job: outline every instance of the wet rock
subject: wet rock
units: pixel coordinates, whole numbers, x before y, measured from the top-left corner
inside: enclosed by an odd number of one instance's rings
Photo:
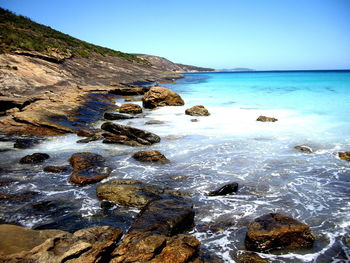
[[[129,126],[111,123],[112,122],[105,122],[100,128],[104,130],[112,133],[117,135],[126,136],[131,140],[143,145],[149,145],[160,142],[160,137],[153,133],[135,128]]]
[[[145,121],[145,125],[151,125],[164,124],[164,121],[155,120],[151,120],[146,122]]]
[[[261,216],[253,221],[248,228],[245,240],[246,249],[261,252],[276,249],[291,249],[308,248],[312,247],[314,241],[314,237],[311,232],[311,229],[305,224],[279,213],[272,213]]]
[[[200,120],[196,119],[191,119],[191,122],[198,122]]]
[[[266,259],[259,256],[258,254],[250,252],[244,252],[238,255],[233,255],[235,262],[240,263],[269,263],[270,261]]]
[[[193,227],[194,223],[194,211],[191,203],[186,200],[182,199],[164,199],[160,200],[156,200],[148,203],[142,210],[130,228],[128,233],[139,232],[146,232],[151,231],[154,233],[170,236],[178,234]]]
[[[34,138],[17,138],[14,144],[14,148],[23,149],[25,149],[30,148],[39,143],[39,140]]]
[[[125,114],[117,113],[111,113],[107,112],[105,113],[104,114],[104,119],[109,120],[122,120],[135,118],[133,116]]]
[[[142,95],[146,93],[149,89],[149,87],[143,87],[132,86],[128,87],[119,87],[109,92],[116,95],[130,96],[135,95]]]
[[[5,186],[10,184],[14,182],[13,180],[9,179],[0,179],[0,186]]]
[[[122,235],[122,230],[108,226],[98,226],[77,231],[73,234],[68,233],[64,233],[48,239],[41,244],[33,248],[29,251],[25,251],[7,256],[1,257],[4,262],[13,262],[31,263],[36,262],[40,263],[53,262],[51,263],[60,262],[84,263],[95,262],[109,262],[111,258],[111,252],[115,249],[116,245],[115,245],[120,239]]]
[[[235,193],[238,191],[238,183],[232,183],[223,186],[216,190],[209,193],[208,195],[211,196],[218,196],[230,194]]]
[[[122,104],[119,109],[119,112],[122,113],[133,114],[137,114],[142,113],[142,107],[136,104],[126,103],[128,104]]]
[[[69,161],[73,169],[73,171],[70,177],[70,182],[75,184],[82,185],[90,184],[98,182],[108,177],[111,172],[103,168],[104,158],[100,155],[88,152],[83,152],[74,154],[70,157]]]
[[[98,186],[96,190],[97,195],[99,199],[106,200],[122,205],[140,208],[144,207],[148,202],[153,200],[160,199],[160,195],[165,191],[159,187],[153,185],[145,184],[141,182],[136,180],[126,179],[118,179],[116,180],[112,180]]]
[[[141,101],[142,101],[142,97],[125,97],[124,100],[126,102]]]
[[[141,151],[134,154],[133,155],[132,157],[137,160],[141,162],[145,162],[162,163],[168,163],[169,161],[165,156],[158,151],[153,150],[150,150],[146,151]]]
[[[55,173],[59,173],[66,172],[68,169],[66,167],[52,166],[45,166],[43,170],[46,172]]]
[[[99,134],[96,134],[90,137],[88,137],[84,139],[79,140],[75,143],[87,143],[100,140],[103,139],[103,136]]]
[[[36,196],[38,195],[38,192],[31,191],[27,191],[29,192],[25,192],[16,194],[0,194],[0,199],[13,201],[14,202],[25,202],[31,200]]]
[[[313,153],[313,149],[311,147],[304,145],[301,145],[293,147],[297,150],[307,153]]]
[[[185,110],[185,114],[187,115],[194,116],[209,116],[210,114],[208,110],[202,105],[197,105],[195,106],[194,106],[190,108]]]
[[[58,235],[68,233],[60,230],[34,230],[26,228],[19,226],[7,224],[0,224],[0,255],[8,255],[9,255],[24,251],[29,251],[35,247],[43,243],[47,239]],[[0,261],[2,257],[0,256]]]
[[[131,146],[141,146],[144,144],[139,143],[136,141],[130,139],[129,137],[121,135],[109,134],[104,134],[104,138],[103,143],[112,144],[119,144]]]
[[[78,130],[76,134],[81,137],[93,137],[96,133],[97,132],[99,131],[97,130],[85,129],[82,129]]]
[[[346,161],[350,161],[350,152],[339,152],[338,154],[339,158]]]
[[[157,86],[150,88],[150,90],[144,95],[143,100],[143,106],[146,108],[153,108],[161,106],[180,106],[184,105],[184,102],[182,98],[176,93],[164,87]]]
[[[19,162],[22,164],[36,164],[41,163],[50,158],[51,157],[47,154],[43,153],[33,153],[33,154],[25,156],[22,158],[21,158]]]
[[[262,115],[258,117],[256,121],[265,122],[275,122],[279,120],[273,117],[269,117],[263,116]]]

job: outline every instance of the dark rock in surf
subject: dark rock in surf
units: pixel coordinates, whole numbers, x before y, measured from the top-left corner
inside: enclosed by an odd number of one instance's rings
[[[46,172],[55,173],[59,173],[66,172],[68,169],[66,167],[52,166],[45,166],[43,170]]]
[[[278,119],[273,117],[269,117],[263,116],[262,115],[258,117],[256,121],[265,122],[274,122],[278,121]]]
[[[135,118],[133,116],[125,114],[117,113],[111,113],[107,112],[105,113],[104,114],[104,119],[109,120],[122,120]]]
[[[185,114],[187,115],[194,116],[209,116],[210,114],[208,110],[202,105],[197,105],[195,106],[194,106],[190,108],[185,110]]]
[[[119,109],[118,108],[119,113],[136,114],[138,114],[142,113],[142,107],[136,104],[128,103],[126,104],[122,104]]]
[[[14,144],[14,148],[23,149],[25,149],[30,148],[39,143],[39,140],[34,138],[17,138]]]
[[[126,136],[131,140],[143,145],[149,145],[160,142],[160,137],[150,132],[142,130],[129,126],[111,123],[112,122],[105,122],[100,128],[116,135]]]
[[[311,147],[304,145],[301,145],[293,147],[297,150],[307,153],[313,153],[313,149]]]
[[[143,146],[143,144],[139,143],[136,141],[132,140],[128,137],[123,135],[118,135],[110,133],[108,134],[104,134],[104,140],[101,142],[108,144],[119,144],[131,146]]]
[[[350,162],[350,152],[339,152],[338,154],[339,158],[343,160],[348,161]]]
[[[210,196],[220,196],[230,194],[236,193],[238,190],[238,183],[232,183],[223,186],[216,190],[209,193],[207,194]]]
[[[149,150],[147,151],[141,151],[134,154],[133,155],[132,157],[136,160],[140,161],[141,162],[145,162],[160,163],[164,164],[165,163],[169,163],[169,160],[162,154],[158,151],[153,150]]]
[[[246,249],[254,251],[261,252],[277,249],[293,249],[308,248],[312,247],[315,238],[312,234],[310,229],[307,225],[292,218],[279,213],[269,213],[256,219],[249,225],[245,240]]]
[[[36,164],[41,163],[50,158],[51,157],[47,154],[43,153],[33,153],[33,154],[25,156],[22,158],[21,158],[19,162],[22,164]]]
[[[93,130],[89,129],[81,129],[79,130],[78,130],[76,134],[81,137],[91,137],[95,136],[95,134],[99,131],[96,129]]]
[[[88,137],[84,139],[79,140],[75,143],[87,143],[100,140],[103,139],[103,136],[99,134],[96,134],[90,137]]]

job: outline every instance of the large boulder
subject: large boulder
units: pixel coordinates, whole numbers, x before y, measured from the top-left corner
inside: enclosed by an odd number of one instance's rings
[[[278,121],[278,119],[273,117],[269,117],[261,115],[261,116],[258,117],[256,121],[265,122],[274,122]]]
[[[51,157],[47,154],[43,153],[32,153],[34,154],[23,156],[25,157],[21,158],[19,162],[22,164],[36,164],[41,163],[50,158]]]
[[[208,116],[210,115],[209,111],[203,106],[201,105],[198,105],[194,106],[190,108],[185,110],[185,114],[187,115],[194,116]]]
[[[131,140],[136,142],[142,145],[149,145],[160,142],[160,137],[155,134],[152,133],[147,131],[138,129],[130,126],[115,124],[111,122],[107,122],[103,124],[102,123],[101,129],[102,129],[116,135],[126,136]]]
[[[136,104],[128,103],[126,104],[122,104],[119,109],[118,108],[119,113],[136,114],[142,113],[142,107]]]
[[[339,152],[338,154],[339,158],[346,161],[350,161],[350,152]]]
[[[165,156],[158,151],[153,150],[149,150],[147,151],[142,151],[134,153],[132,157],[136,160],[137,160],[141,162],[161,163],[168,163],[169,161]]]
[[[76,153],[72,155],[69,159],[69,161],[72,167],[72,173],[70,177],[70,182],[75,184],[82,185],[90,184],[98,182],[108,177],[110,172],[104,165],[104,159],[101,155],[88,152],[79,152],[81,153]]]
[[[308,248],[312,247],[314,241],[314,237],[311,232],[311,229],[307,225],[292,218],[279,213],[270,213],[257,218],[253,221],[248,228],[245,240],[246,249],[250,250],[260,252],[276,249],[291,249]]]
[[[150,89],[144,96],[143,99],[143,106],[146,108],[152,108],[150,109],[160,106],[180,106],[184,105],[184,102],[182,98],[176,93],[164,87],[156,86],[151,88]]]

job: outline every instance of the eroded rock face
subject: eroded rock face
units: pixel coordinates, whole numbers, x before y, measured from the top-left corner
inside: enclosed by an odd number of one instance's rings
[[[71,156],[69,160],[73,170],[69,181],[75,184],[82,185],[90,184],[98,182],[108,177],[110,172],[103,166],[104,162],[104,158],[100,155],[88,152],[79,152],[81,153],[76,153]]]
[[[256,121],[265,122],[275,122],[279,120],[277,118],[264,116],[263,117],[262,115],[258,117]]]
[[[214,191],[211,192],[210,191],[208,195],[211,196],[216,196],[225,195],[229,194],[236,193],[238,189],[238,183],[233,183],[225,185]]]
[[[122,113],[133,114],[137,114],[142,113],[142,107],[136,104],[128,103],[126,104],[122,104],[119,109],[119,112]]]
[[[47,154],[43,153],[33,153],[33,154],[25,156],[22,158],[21,158],[19,162],[22,164],[36,164],[41,163],[50,158],[51,157]]]
[[[158,151],[152,150],[148,150],[150,151],[141,151],[134,154],[133,155],[132,157],[137,160],[141,162],[161,163],[168,163],[169,161],[165,156]]]
[[[188,109],[186,109],[185,113],[186,115],[195,116],[209,116],[210,114],[208,110],[202,105],[197,105],[195,106],[194,106]]]
[[[180,106],[184,105],[184,102],[182,98],[176,93],[164,87],[157,86],[150,88],[150,90],[144,95],[143,100],[143,106],[146,108],[153,108],[161,106]]]
[[[129,140],[134,141],[142,145],[149,145],[160,142],[160,137],[153,133],[143,130],[138,129],[133,127],[124,125],[116,124],[110,122],[106,122],[101,126],[101,130],[102,129],[116,135],[120,136],[124,136],[128,137]]]
[[[350,161],[350,152],[339,152],[338,154],[339,158],[346,161]]]
[[[301,145],[293,147],[297,150],[307,153],[313,153],[313,149],[311,147],[304,145]]]
[[[291,249],[308,248],[312,247],[314,241],[314,237],[311,232],[311,229],[305,224],[279,213],[271,213],[262,216],[254,220],[249,226],[245,241],[246,248],[249,250],[261,252],[276,249]]]

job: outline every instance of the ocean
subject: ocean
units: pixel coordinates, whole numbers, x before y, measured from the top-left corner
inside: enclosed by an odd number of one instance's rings
[[[350,71],[297,71],[288,72],[187,73],[174,84],[165,85],[181,95],[185,102],[185,106],[167,107],[144,111],[146,117],[118,122],[154,132],[162,138],[162,142],[150,147],[163,153],[172,162],[164,165],[158,165],[139,163],[131,158],[131,154],[149,147],[134,148],[120,145],[109,145],[93,142],[86,144],[75,143],[79,138],[75,135],[53,137],[32,149],[1,153],[0,167],[12,169],[6,177],[13,178],[18,182],[4,187],[4,192],[38,192],[34,197],[36,202],[57,202],[47,211],[34,211],[30,203],[19,203],[3,202],[0,217],[7,222],[19,223],[32,228],[58,228],[71,231],[87,226],[108,224],[127,229],[138,211],[118,206],[107,212],[101,208],[95,192],[96,185],[81,187],[72,186],[68,181],[68,174],[46,174],[39,165],[29,169],[17,164],[20,157],[35,152],[45,152],[51,156],[46,165],[64,165],[72,152],[91,151],[105,156],[113,169],[114,178],[130,178],[172,187],[192,194],[196,214],[195,219],[196,227],[190,232],[200,240],[203,248],[221,257],[224,262],[235,262],[235,258],[244,251],[244,239],[247,227],[252,220],[266,213],[279,212],[292,217],[309,225],[317,239],[312,249],[272,253],[259,253],[260,256],[274,262],[350,262],[350,163],[338,158],[337,152],[350,151]],[[231,182],[239,183],[238,194],[210,198],[207,193]],[[185,115],[185,109],[195,105],[203,105],[211,112],[210,116],[196,117]],[[261,115],[278,118],[277,122],[259,122],[255,120]],[[296,150],[296,145],[308,145],[315,152],[310,154]],[[148,120],[161,120],[164,124],[144,125]],[[97,121],[94,126],[99,127],[104,121]],[[116,104],[124,103],[123,99],[117,99]]]

